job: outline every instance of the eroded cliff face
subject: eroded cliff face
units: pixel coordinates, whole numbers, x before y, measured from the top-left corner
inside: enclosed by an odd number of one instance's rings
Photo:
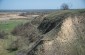
[[[36,54],[39,55],[85,55],[85,24],[84,20],[85,22],[85,17],[83,16],[76,16],[72,17],[70,16],[66,18],[65,17],[65,21],[64,19],[63,22],[60,28],[61,28],[59,32],[56,32],[54,36],[53,37],[55,36],[55,38],[51,40],[43,40],[43,44],[39,45],[37,48]],[[54,30],[51,31],[53,31],[57,29],[56,27]]]

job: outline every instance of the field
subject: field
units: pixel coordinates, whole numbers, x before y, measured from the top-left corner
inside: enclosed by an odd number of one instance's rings
[[[33,16],[24,17],[22,16],[18,16],[17,13],[13,14],[6,13],[2,14],[4,13],[0,13],[1,14],[3,15],[0,15],[0,32],[5,32],[7,35],[4,36],[4,39],[0,39],[0,55],[15,55],[15,51],[13,52],[11,52],[7,50],[11,44],[13,42],[17,40],[17,36],[13,36],[11,33],[11,32],[16,26],[27,23],[27,22],[31,22],[30,21],[33,17]],[[29,21],[29,17],[31,18]]]

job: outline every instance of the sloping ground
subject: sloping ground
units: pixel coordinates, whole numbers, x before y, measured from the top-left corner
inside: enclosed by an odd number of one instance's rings
[[[19,30],[15,28],[15,34],[13,35],[25,34],[23,35],[19,35],[23,37],[19,37],[23,40],[25,41],[23,42],[27,45],[27,49],[22,49],[21,51],[17,52],[17,55],[85,55],[85,10],[65,10],[63,11],[57,11],[54,13],[47,15],[49,16],[44,17],[40,20],[38,21],[36,21],[37,17],[35,20],[35,22],[36,22],[38,23],[34,23],[33,24],[34,20],[28,25],[27,23],[27,25],[25,24],[21,26],[20,25],[20,30]],[[31,39],[31,43],[30,41]],[[41,21],[41,24],[40,22]]]
[[[46,27],[44,29],[42,25],[41,26],[39,29],[43,31],[40,31],[43,33],[44,30],[42,29],[48,30],[48,29],[51,28],[49,31],[48,34],[45,30],[45,34],[46,33],[44,37],[46,37],[42,40],[44,41],[42,46],[44,46],[37,49],[39,50],[37,55],[85,55],[85,15],[84,17],[85,13],[71,13],[65,14],[65,12],[63,17],[63,14],[59,16],[58,16],[55,17],[54,15],[55,22],[57,18],[58,20],[58,17],[60,17],[61,20],[59,22],[63,22],[60,24],[62,26],[56,27],[58,25],[58,22],[56,23],[55,27],[51,26],[54,27],[52,28],[48,25],[46,26],[49,26],[49,28]],[[52,19],[49,21],[52,22]],[[44,25],[47,25],[46,24],[47,23],[43,24]],[[48,20],[50,19],[48,18],[47,18]],[[54,30],[50,30],[52,29],[53,29]],[[43,52],[42,50],[43,48]],[[67,17],[64,17],[65,16]],[[57,30],[59,31],[56,31]]]
[[[85,31],[84,33],[85,27],[84,26],[85,24],[84,23],[80,23],[83,18],[76,17],[72,18],[73,17],[68,17],[63,23],[61,27],[61,29],[58,33],[58,35],[56,32],[55,37],[57,37],[52,40],[48,40],[50,41],[45,40],[44,45],[43,43],[44,53],[46,55],[84,55],[85,53],[85,33],[84,35]],[[85,21],[84,19],[83,21]],[[53,37],[52,35],[51,37]],[[43,55],[43,53],[41,54]]]

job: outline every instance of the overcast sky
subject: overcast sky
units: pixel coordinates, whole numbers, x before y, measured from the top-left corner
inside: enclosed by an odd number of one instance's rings
[[[71,7],[69,8],[76,9],[81,9],[85,8],[85,0],[0,0],[0,9],[60,9],[60,7],[62,3],[66,3]]]

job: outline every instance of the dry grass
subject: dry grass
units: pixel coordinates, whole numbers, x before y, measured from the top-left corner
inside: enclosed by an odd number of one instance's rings
[[[17,54],[21,53],[24,54],[22,53],[27,53],[27,49],[28,51],[32,45],[33,47],[33,45],[37,40],[40,36],[43,36],[47,38],[51,38],[48,40],[47,41],[44,37],[42,40],[43,40],[43,43],[40,43],[40,44],[36,46],[36,48],[31,51],[33,51],[32,53],[36,54],[37,52],[37,55],[56,55],[54,54],[61,55],[85,55],[85,41],[84,43],[85,39],[85,30],[84,32],[85,28],[85,22],[83,21],[85,21],[84,17],[85,19],[84,14],[84,9],[83,11],[81,10],[67,10],[63,11],[57,11],[54,13],[50,14],[45,17],[41,18],[42,17],[38,17],[29,22],[25,23],[27,22],[23,22],[23,19],[20,23],[18,19],[16,22],[11,20],[11,22],[4,23],[2,22],[1,21],[0,28],[1,29],[9,33],[10,34],[5,37],[8,37],[4,39],[0,39],[0,55],[16,55],[17,52]],[[61,23],[59,26],[58,24],[61,22]]]

